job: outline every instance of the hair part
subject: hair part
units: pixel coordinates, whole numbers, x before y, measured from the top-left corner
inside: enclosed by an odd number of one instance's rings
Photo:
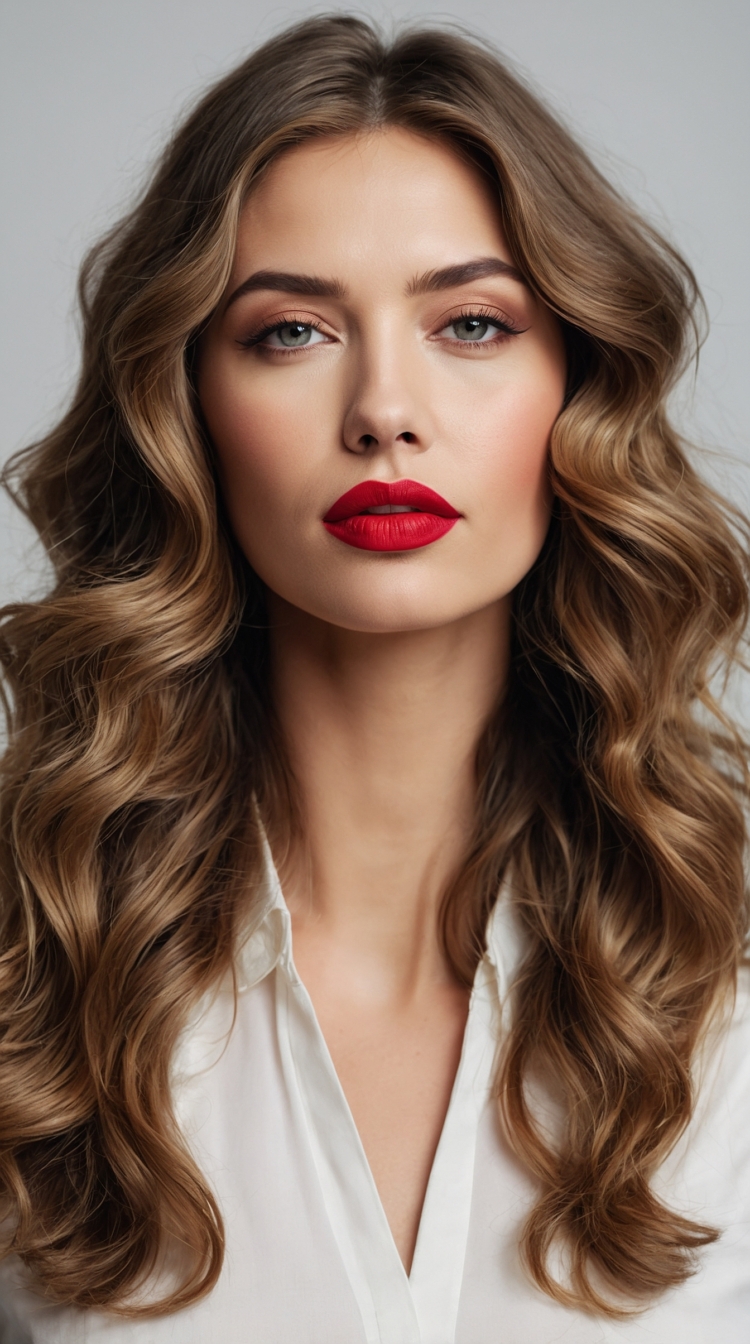
[[[47,546],[56,580],[45,599],[4,608],[0,649],[8,697],[9,745],[1,767],[0,1188],[9,1229],[4,1249],[22,1257],[52,1300],[134,1314],[174,1311],[209,1292],[221,1271],[223,1234],[220,1210],[177,1129],[170,1096],[170,1059],[191,1007],[231,968],[237,935],[251,917],[261,860],[252,794],[281,834],[293,815],[293,793],[269,693],[262,590],[238,550],[225,520],[190,374],[197,339],[228,284],[241,205],[263,171],[282,151],[316,136],[345,135],[392,125],[444,140],[491,178],[515,263],[561,321],[569,356],[569,388],[549,448],[555,515],[541,558],[517,590],[508,691],[478,745],[475,835],[442,906],[443,943],[457,978],[469,985],[483,949],[486,920],[506,871],[529,943],[496,1085],[506,1135],[539,1187],[522,1245],[534,1281],[558,1301],[611,1314],[683,1280],[713,1231],[665,1207],[649,1180],[691,1118],[694,1056],[712,1014],[732,991],[748,923],[743,870],[746,748],[711,696],[712,675],[735,660],[748,613],[744,521],[698,478],[665,414],[665,399],[691,353],[699,294],[687,264],[613,190],[562,126],[489,49],[445,30],[406,30],[388,47],[369,23],[343,14],[308,20],[274,38],[209,91],[176,134],[139,204],[88,256],[79,285],[84,326],[82,373],[70,409],[54,431],[14,460],[4,478]],[[554,1143],[538,1123],[527,1087],[534,1075],[558,1079],[566,1124]],[[180,1243],[186,1272],[159,1301],[135,1299],[169,1243]],[[563,1243],[570,1274],[554,1278],[549,1251]]]

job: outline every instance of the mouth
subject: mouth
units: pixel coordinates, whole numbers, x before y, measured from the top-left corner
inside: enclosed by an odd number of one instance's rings
[[[423,484],[408,480],[393,482],[365,481],[350,489],[334,503],[323,518],[323,523],[329,533],[345,543],[358,549],[396,552],[416,549],[432,544],[452,529],[461,514],[436,492]]]

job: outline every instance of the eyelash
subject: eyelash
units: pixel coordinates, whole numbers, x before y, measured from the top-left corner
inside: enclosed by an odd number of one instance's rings
[[[481,306],[464,308],[452,315],[441,330],[463,320],[484,320],[497,328],[498,338],[502,339],[522,334],[524,329],[517,328],[506,319],[498,316],[497,311]],[[243,349],[251,349],[260,345],[265,338],[286,327],[297,324],[322,333],[322,327],[315,322],[292,315],[284,320],[267,325],[238,342]],[[280,347],[271,347],[275,356],[295,356],[308,347],[303,347],[284,349]],[[501,342],[494,340],[481,342],[461,341],[454,337],[451,343],[465,348],[475,346],[486,346]]]
[[[498,315],[498,311],[481,305],[477,307],[466,307],[459,312],[451,316],[444,326],[449,327],[463,320],[479,320],[486,321],[497,328],[499,337],[503,338],[520,335],[525,330],[514,326],[508,319]],[[496,341],[476,342],[459,341],[458,338],[453,338],[453,343],[459,344],[463,347],[468,345],[493,344]]]
[[[268,336],[289,326],[298,325],[317,331],[322,332],[322,326],[313,321],[292,315],[283,320],[267,325],[239,341],[240,345],[247,350],[256,347]],[[294,355],[307,347],[292,348],[285,350],[279,347],[273,347],[274,354],[287,355]]]

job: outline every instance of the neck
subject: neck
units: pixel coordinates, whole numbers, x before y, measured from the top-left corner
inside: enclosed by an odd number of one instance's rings
[[[373,965],[373,982],[393,998],[414,994],[425,980],[448,975],[437,936],[440,897],[464,853],[472,825],[475,794],[474,758],[478,739],[503,687],[509,641],[509,603],[501,602],[437,629],[381,634],[354,632],[327,624],[270,596],[273,689],[277,711],[301,799],[304,835],[281,860],[282,880],[294,923],[346,946]]]

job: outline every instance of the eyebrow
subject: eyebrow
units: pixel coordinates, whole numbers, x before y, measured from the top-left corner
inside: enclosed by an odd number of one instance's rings
[[[505,276],[525,285],[527,281],[517,268],[497,257],[484,257],[434,270],[414,278],[406,288],[408,297],[439,291],[495,276]],[[226,303],[225,311],[239,298],[250,292],[266,290],[297,294],[309,297],[323,297],[343,300],[346,296],[346,288],[339,280],[282,271],[262,270],[252,274],[233,291]]]
[[[434,292],[495,276],[505,276],[526,285],[526,280],[517,268],[497,257],[484,257],[463,263],[459,263],[426,273],[414,279],[409,286],[407,292],[411,296]]]
[[[280,271],[262,270],[251,275],[234,290],[227,302],[225,310],[244,294],[260,290],[268,290],[305,295],[311,297],[324,297],[342,299],[346,296],[346,289],[338,280],[329,280],[314,276]]]

